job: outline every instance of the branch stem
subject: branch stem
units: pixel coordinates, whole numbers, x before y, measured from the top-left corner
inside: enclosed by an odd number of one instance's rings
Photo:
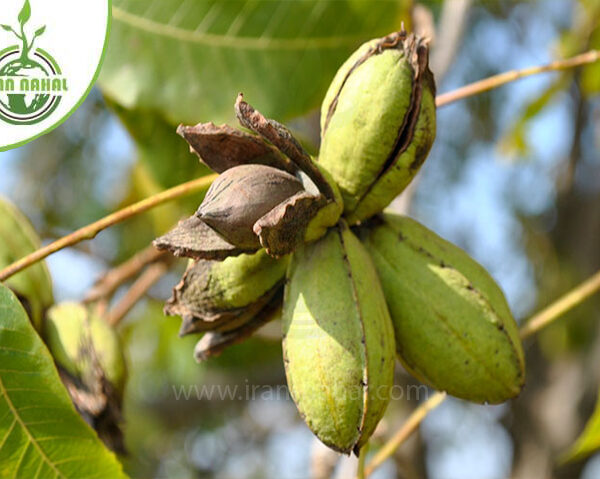
[[[150,245],[119,265],[106,272],[95,284],[89,291],[85,298],[84,302],[92,302],[110,297],[123,283],[132,278],[139,272],[148,265],[166,256],[166,252],[158,250]]]
[[[600,60],[600,50],[591,50],[589,51],[567,59],[555,61],[545,65],[541,65],[518,70],[514,70],[498,74],[464,86],[455,90],[436,96],[436,106],[440,107],[464,98],[482,93],[522,78],[546,72],[563,70],[595,62]]]
[[[107,320],[110,325],[115,326],[125,317],[138,301],[142,299],[147,292],[168,270],[168,265],[164,262],[159,262],[150,265],[137,279],[131,286],[123,298],[117,303],[113,309],[108,312]]]
[[[570,291],[541,311],[530,318],[520,329],[520,335],[522,339],[527,338],[545,327],[560,317],[566,312],[579,304],[600,290],[600,270],[598,272]]]
[[[181,184],[133,204],[107,216],[49,244],[13,263],[0,271],[0,281],[4,281],[10,277],[35,263],[60,250],[86,240],[93,239],[98,233],[107,228],[164,203],[191,194],[205,191],[218,175],[209,175]]]
[[[437,392],[415,409],[392,438],[389,439],[373,458],[366,467],[364,473],[365,478],[371,474],[390,457],[393,455],[396,450],[418,427],[429,412],[433,410],[443,402],[446,397],[446,393],[442,392]]]

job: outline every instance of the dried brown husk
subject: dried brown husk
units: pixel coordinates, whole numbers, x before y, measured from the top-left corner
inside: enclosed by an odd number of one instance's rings
[[[194,126],[188,126],[180,125],[176,131],[190,144],[190,151],[196,154],[200,159],[204,163],[217,173],[222,173],[230,168],[246,164],[260,164],[280,169],[292,174],[296,174],[297,168],[289,159],[285,157],[273,146],[263,141],[260,137],[246,133],[226,125],[217,126],[211,123],[200,123]]]
[[[229,169],[220,175],[211,186],[196,214],[200,219],[233,244],[241,248],[249,249],[260,247],[259,237],[253,231],[254,223],[278,205],[299,192],[304,190],[303,185],[297,178],[284,171],[272,167],[261,165],[242,165]]]
[[[194,351],[195,359],[200,362],[219,355],[227,348],[231,346],[242,342],[247,339],[266,324],[281,317],[281,311],[283,299],[283,288],[280,288],[277,293],[258,314],[249,321],[237,328],[226,332],[217,332],[215,331],[207,332],[197,344]]]

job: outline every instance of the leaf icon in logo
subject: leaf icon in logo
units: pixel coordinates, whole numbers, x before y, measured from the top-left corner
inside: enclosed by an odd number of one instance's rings
[[[0,23],[0,27],[6,31],[12,31],[12,29],[9,25],[1,24]]]
[[[18,16],[18,20],[22,27],[27,21],[28,21],[31,15],[31,9],[30,5],[29,0],[26,0]]]
[[[46,29],[46,25],[43,26],[39,28],[39,29],[35,31],[34,36],[37,37],[41,36],[44,33]]]

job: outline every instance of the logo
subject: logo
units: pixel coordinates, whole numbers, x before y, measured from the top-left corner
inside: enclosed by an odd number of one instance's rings
[[[38,28],[29,38],[24,28],[31,16],[31,8],[29,0],[26,1],[18,16],[19,32],[5,24],[0,25],[4,30],[12,33],[21,44],[11,46],[0,52],[0,119],[12,124],[33,124],[38,123],[49,116],[57,107],[62,97],[62,92],[68,90],[67,79],[61,76],[61,70],[54,58],[47,52],[40,48],[34,49],[35,41],[47,30],[45,25]]]
[[[25,143],[51,130],[72,114],[87,95],[98,74],[108,36],[110,5],[109,0],[54,0],[50,3],[46,0],[5,0],[0,13],[0,151]]]

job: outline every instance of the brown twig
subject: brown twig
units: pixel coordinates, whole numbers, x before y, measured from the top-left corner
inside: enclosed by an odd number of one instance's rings
[[[0,271],[0,281],[4,281],[11,276],[19,272],[53,253],[82,241],[92,239],[101,231],[134,216],[171,200],[191,194],[200,192],[207,189],[218,175],[209,175],[181,184],[145,199],[133,204],[107,216],[41,248],[13,263]]]
[[[555,61],[545,65],[536,66],[518,70],[513,70],[489,77],[462,87],[447,93],[436,96],[436,106],[440,107],[458,100],[484,92],[498,87],[510,82],[529,76],[546,72],[563,70],[595,62],[600,60],[600,50],[592,50],[567,59]]]
[[[132,285],[124,296],[108,313],[106,317],[109,324],[113,326],[117,325],[125,316],[146,293],[168,270],[168,265],[164,262],[160,262],[151,265],[142,273]]]
[[[126,261],[106,272],[94,285],[87,293],[84,302],[93,302],[101,299],[110,297],[123,283],[132,278],[140,271],[149,264],[153,263],[166,255],[166,252],[158,250],[151,245],[142,250]]]
[[[528,338],[530,336],[551,323],[560,317],[566,312],[579,304],[592,295],[600,290],[600,270],[598,272],[541,311],[530,318],[519,331],[522,339]]]
[[[364,473],[365,478],[371,474],[392,455],[401,444],[416,430],[427,414],[443,402],[446,397],[446,393],[442,392],[437,392],[426,401],[416,408],[402,426],[390,440],[386,442],[369,463],[366,467]]]

